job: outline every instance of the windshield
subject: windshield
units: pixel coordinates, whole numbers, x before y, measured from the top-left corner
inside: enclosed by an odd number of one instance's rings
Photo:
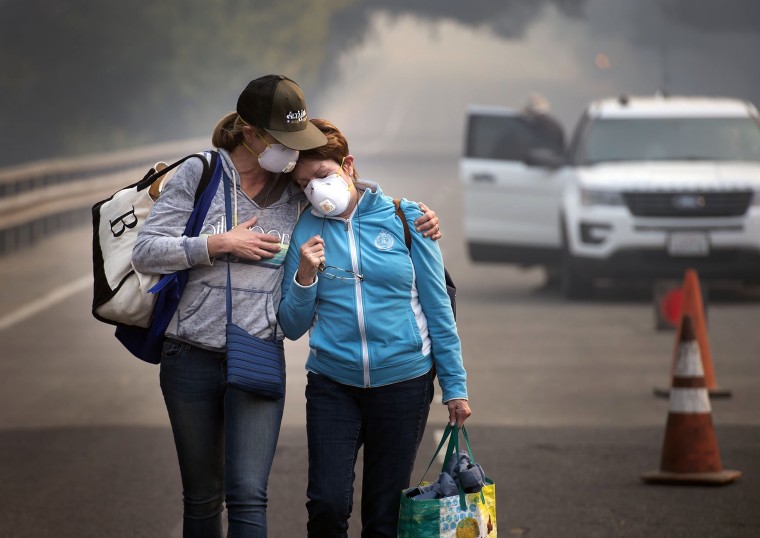
[[[592,122],[580,155],[580,164],[591,164],[608,161],[708,160],[760,161],[760,125],[752,118],[711,117],[707,118],[671,118],[601,119]]]
[[[561,154],[563,150],[551,136],[553,132],[545,132],[537,122],[532,122],[523,117],[515,115],[501,115],[473,114],[469,117],[465,150],[465,156],[474,158],[515,161],[525,161],[531,149],[542,148],[547,148]]]

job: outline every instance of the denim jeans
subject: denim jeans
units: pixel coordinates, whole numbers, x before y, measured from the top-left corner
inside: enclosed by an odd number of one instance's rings
[[[267,484],[282,420],[284,400],[269,400],[225,386],[226,359],[223,353],[209,351],[167,338],[164,344],[160,369],[160,381],[171,424],[178,456],[183,489],[184,513],[183,538],[221,538],[223,500],[228,510],[228,533],[230,537],[267,537]]]
[[[307,497],[308,522],[307,527],[309,538],[346,537],[352,506],[355,465],[359,448],[364,446],[361,513],[363,537],[396,537],[401,490],[408,487],[418,447],[422,438],[434,392],[432,371],[418,378],[381,387],[365,389],[340,384],[325,376],[309,372],[306,390],[309,463]]]

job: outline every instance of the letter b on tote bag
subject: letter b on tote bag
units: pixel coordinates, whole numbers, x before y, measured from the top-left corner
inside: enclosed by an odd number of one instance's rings
[[[167,174],[189,159],[198,158],[203,164],[203,171],[195,196],[194,207],[198,207],[215,170],[218,158],[215,152],[189,155],[168,166],[161,162],[149,170],[143,179],[121,189],[108,198],[99,202],[92,207],[93,225],[93,263],[94,291],[92,307],[93,316],[104,323],[149,328],[158,296],[148,291],[162,279],[161,275],[148,275],[137,272],[132,265],[132,252],[138,235],[155,203],[153,196],[158,196],[158,189],[154,192],[154,187],[159,187]],[[204,205],[195,218],[202,221],[208,208]]]

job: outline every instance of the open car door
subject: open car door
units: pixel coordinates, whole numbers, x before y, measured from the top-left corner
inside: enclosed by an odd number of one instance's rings
[[[558,262],[561,244],[559,219],[560,203],[564,182],[562,168],[564,148],[560,152],[549,150],[552,144],[545,140],[532,123],[512,109],[497,107],[473,107],[468,109],[464,155],[460,160],[460,177],[463,185],[465,233],[470,257],[473,261],[516,263],[522,265],[553,265]]]

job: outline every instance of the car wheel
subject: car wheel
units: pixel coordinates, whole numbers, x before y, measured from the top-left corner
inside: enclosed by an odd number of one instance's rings
[[[563,296],[568,299],[585,299],[591,296],[594,290],[593,281],[590,277],[580,274],[575,263],[575,259],[569,251],[567,244],[567,236],[563,224],[561,232],[563,240],[563,246],[560,267],[560,289]]]
[[[561,267],[559,263],[555,263],[553,264],[544,266],[545,278],[544,286],[547,288],[559,289],[560,288],[562,276],[561,275]]]
[[[560,283],[560,288],[564,297],[568,299],[585,299],[591,296],[594,290],[592,280],[587,277],[580,275],[575,266],[574,259],[569,253],[565,252],[562,259]]]

